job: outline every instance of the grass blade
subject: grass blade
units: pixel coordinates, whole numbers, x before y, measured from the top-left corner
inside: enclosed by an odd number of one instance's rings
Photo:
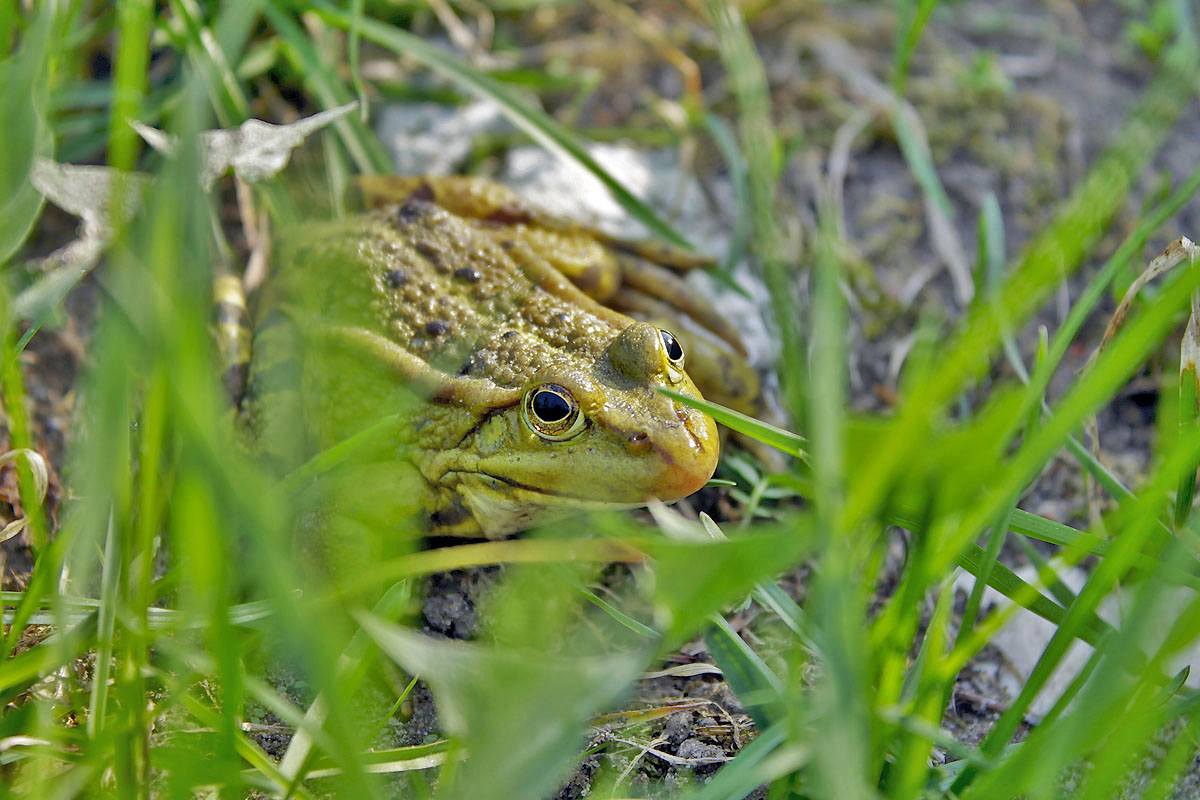
[[[716,421],[735,431],[774,447],[784,453],[806,460],[807,455],[804,449],[806,442],[805,438],[786,430],[755,419],[749,416],[713,403],[664,388],[659,388],[661,393],[687,405],[710,414]]]
[[[712,618],[712,626],[705,636],[705,643],[714,661],[721,669],[727,681],[760,730],[767,730],[787,717],[782,683],[764,662],[729,625],[723,617],[717,615]]]
[[[573,133],[555,120],[531,108],[515,93],[499,82],[470,68],[419,37],[394,27],[366,18],[358,20],[325,0],[314,0],[303,5],[331,24],[347,31],[355,25],[363,38],[398,53],[410,55],[478,97],[495,102],[510,121],[534,140],[551,151],[562,154],[579,163],[603,183],[618,203],[653,234],[682,247],[690,247],[686,239],[660,218],[656,212],[631,193],[596,162]]]

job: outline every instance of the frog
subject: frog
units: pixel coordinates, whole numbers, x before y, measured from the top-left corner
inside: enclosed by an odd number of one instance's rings
[[[704,342],[732,360],[740,352],[735,335],[723,325],[704,327],[704,318],[718,316],[673,282],[657,283],[628,263],[633,258],[694,268],[703,260],[654,245],[623,243],[543,212],[534,212],[502,186],[474,178],[369,180],[363,187],[367,210],[344,218],[304,225],[279,239],[274,272],[258,299],[252,345],[231,347],[246,362],[247,386],[239,415],[258,456],[283,473],[352,439],[365,436],[370,441],[324,485],[321,495],[349,515],[431,536],[500,538],[590,510],[631,508],[685,498],[707,484],[717,465],[721,443],[713,417],[661,390],[696,399],[705,397],[690,375],[689,341],[666,327],[670,297],[681,297],[705,331]],[[642,311],[639,318],[613,307],[615,298],[636,293],[622,304]]]

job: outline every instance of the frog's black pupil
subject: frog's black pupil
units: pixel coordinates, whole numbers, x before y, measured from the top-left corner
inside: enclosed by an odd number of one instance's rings
[[[570,414],[571,408],[570,403],[558,393],[546,390],[537,392],[534,396],[532,405],[534,413],[541,420],[549,423],[558,422],[566,418]]]
[[[670,333],[666,331],[661,331],[661,335],[665,346],[668,357],[671,361],[677,361],[683,358],[683,351],[681,346],[675,337]]]

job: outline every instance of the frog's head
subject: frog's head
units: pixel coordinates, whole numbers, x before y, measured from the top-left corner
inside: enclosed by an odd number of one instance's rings
[[[516,404],[488,417],[474,432],[472,467],[459,472],[459,493],[486,535],[500,535],[584,509],[640,506],[654,498],[668,502],[687,496],[703,486],[714,472],[720,447],[714,419],[659,392],[660,387],[698,398],[700,393],[683,369],[684,351],[672,334],[640,321],[622,330],[589,368],[548,365],[534,373]]]

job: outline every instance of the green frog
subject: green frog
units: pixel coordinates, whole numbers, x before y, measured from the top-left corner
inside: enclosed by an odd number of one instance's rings
[[[528,207],[506,188],[478,179],[371,179],[361,186],[371,211],[344,219],[313,224],[283,237],[274,274],[260,299],[243,417],[260,453],[284,471],[391,416],[397,421],[336,474],[322,492],[343,513],[388,525],[411,525],[427,535],[500,537],[586,509],[637,507],[654,498],[669,502],[689,495],[709,481],[718,460],[719,439],[713,418],[659,392],[663,387],[698,399],[702,395],[685,368],[694,365],[693,341],[706,357],[731,362],[720,374],[721,399],[736,405],[758,386],[740,358],[740,344],[722,317],[672,275],[666,280],[647,259],[686,269],[703,264],[693,256],[654,246],[617,241]],[[685,340],[666,324],[688,327]],[[641,320],[609,306],[619,304]]]

